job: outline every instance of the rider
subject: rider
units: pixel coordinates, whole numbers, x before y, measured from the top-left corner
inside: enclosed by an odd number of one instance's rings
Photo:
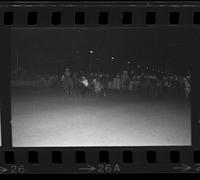
[[[71,73],[69,69],[70,68],[65,68],[65,71],[62,76],[61,80],[63,83],[63,87],[66,93],[70,95],[71,93],[72,95],[73,81],[71,77]]]

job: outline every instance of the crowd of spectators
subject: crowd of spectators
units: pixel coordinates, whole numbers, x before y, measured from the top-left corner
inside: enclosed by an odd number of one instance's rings
[[[90,86],[95,78],[97,80],[104,86],[104,90],[116,90],[129,91],[146,95],[157,96],[161,96],[165,94],[183,95],[184,97],[185,92],[186,80],[189,85],[191,84],[191,77],[190,73],[186,73],[183,75],[178,75],[173,73],[163,72],[156,73],[154,72],[145,72],[141,71],[141,72],[128,71],[124,70],[118,73],[113,74],[109,73],[86,72],[80,71],[75,72],[70,68],[71,76],[74,83],[74,88],[78,88],[80,80],[83,76],[87,78]],[[27,81],[25,80],[33,81],[37,81],[40,86],[57,87],[62,86],[61,77],[63,73],[43,73],[39,74],[33,73],[29,73],[26,71],[22,71],[24,72],[18,73],[12,72],[12,80],[20,80]]]

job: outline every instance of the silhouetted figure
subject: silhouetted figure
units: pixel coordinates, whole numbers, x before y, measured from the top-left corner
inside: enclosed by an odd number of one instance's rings
[[[73,82],[73,78],[71,77],[71,73],[69,69],[70,68],[66,68],[64,73],[63,73],[61,81],[62,81],[64,90],[68,95],[71,95],[73,90],[73,85],[74,87]]]
[[[89,87],[89,81],[83,76],[81,79],[80,83],[81,95],[84,96],[88,93]]]

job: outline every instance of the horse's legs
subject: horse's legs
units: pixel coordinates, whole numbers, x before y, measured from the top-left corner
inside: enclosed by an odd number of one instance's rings
[[[69,94],[69,84],[67,84],[66,87],[66,91],[65,91],[68,96]]]
[[[68,88],[66,87],[64,87],[64,92],[67,93],[68,92]]]
[[[70,84],[70,94],[74,93],[73,92],[73,90],[74,86],[72,81]]]

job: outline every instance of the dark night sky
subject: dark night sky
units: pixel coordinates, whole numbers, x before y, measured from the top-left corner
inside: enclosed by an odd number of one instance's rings
[[[48,62],[49,66],[57,67],[61,68],[67,65],[72,67],[86,65],[91,61],[106,65],[107,67],[112,65],[112,69],[117,64],[122,67],[127,66],[127,62],[130,61],[129,67],[132,63],[132,65],[147,63],[148,64],[163,66],[173,66],[177,69],[189,66],[192,61],[194,53],[193,53],[195,44],[198,31],[194,29],[175,27],[168,28],[164,27],[158,28],[116,28],[104,29],[96,28],[90,29],[84,28],[62,28],[58,29],[48,28],[38,29],[40,28],[24,29],[12,29],[11,37],[12,47],[12,67],[16,66],[17,52],[18,52],[20,64],[25,67],[43,67],[42,64],[46,64],[46,68],[48,66],[46,62]],[[111,62],[111,57],[116,57],[115,62]],[[89,53],[90,50],[94,51],[94,55]],[[62,61],[59,63],[55,63],[55,61]]]

